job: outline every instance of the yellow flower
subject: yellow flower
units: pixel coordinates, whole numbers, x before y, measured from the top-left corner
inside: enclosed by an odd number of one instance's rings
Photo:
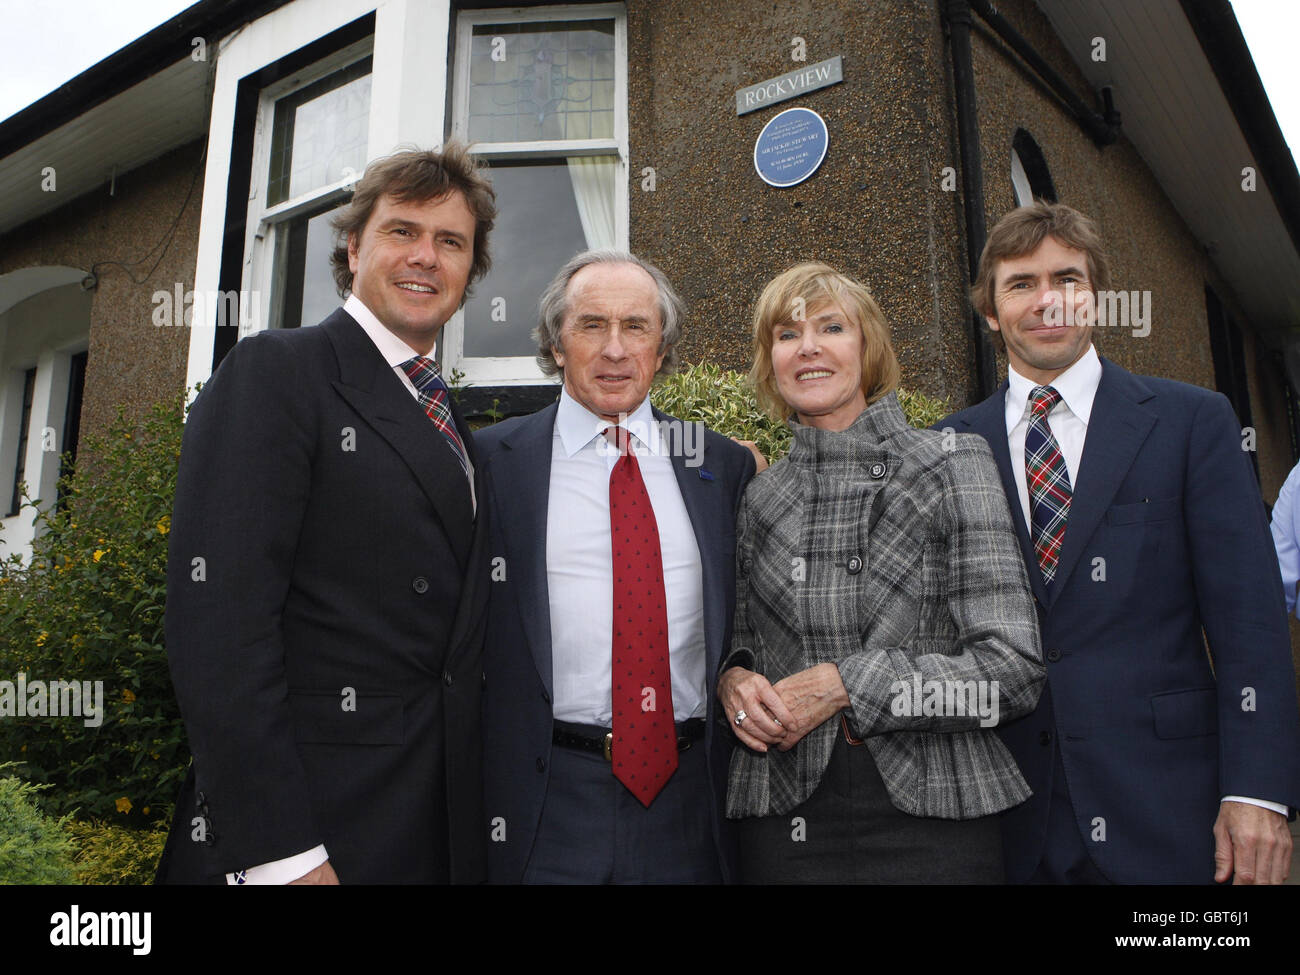
[[[117,811],[124,814],[129,813],[132,807],[131,801],[126,797],[121,797],[115,800],[115,804]]]
[[[148,815],[150,811],[150,806],[146,806],[142,808],[142,813],[146,815]]]
[[[157,529],[160,534],[165,535],[168,533],[169,529],[170,516],[164,516],[164,518],[158,522]]]
[[[105,554],[103,550],[97,549],[93,554],[93,559],[95,562],[99,562],[104,554]]]
[[[134,702],[136,698],[135,694],[128,688],[123,690],[122,695],[125,702],[130,703]]]
[[[35,641],[36,646],[39,647],[44,646],[48,639],[48,634],[46,631],[42,631],[37,637]]]

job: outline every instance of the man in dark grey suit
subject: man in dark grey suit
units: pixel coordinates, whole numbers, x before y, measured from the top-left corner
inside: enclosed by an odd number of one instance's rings
[[[419,882],[480,881],[485,873],[481,802],[480,661],[486,582],[482,489],[470,435],[432,364],[436,336],[488,264],[487,239],[495,213],[492,189],[462,146],[446,146],[442,152],[404,152],[372,163],[335,225],[342,237],[333,258],[336,281],[348,301],[318,327],[264,332],[239,342],[195,401],[184,439],[170,543],[166,632],[171,670],[194,758],[159,871],[160,881],[250,883]]]
[[[718,882],[731,878],[733,853],[722,810],[731,734],[714,723],[716,671],[730,638],[734,607],[734,513],[756,465],[747,449],[697,425],[681,423],[651,407],[648,394],[655,375],[673,367],[683,308],[668,281],[654,266],[629,254],[599,250],[579,255],[564,266],[543,297],[538,359],[548,373],[563,372],[560,402],[531,416],[508,421],[477,433],[490,510],[492,574],[484,661],[485,781],[490,879],[500,882]]]

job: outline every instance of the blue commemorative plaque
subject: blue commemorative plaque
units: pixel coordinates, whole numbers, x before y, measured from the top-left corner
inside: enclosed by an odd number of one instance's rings
[[[767,122],[756,140],[754,151],[754,165],[759,176],[768,184],[777,187],[790,187],[804,181],[818,169],[825,157],[828,146],[828,132],[826,124],[819,114],[809,109],[798,107],[782,111]]]

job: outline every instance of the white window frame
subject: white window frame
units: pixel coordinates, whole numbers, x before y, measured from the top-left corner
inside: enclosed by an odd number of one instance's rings
[[[554,21],[614,20],[615,71],[614,138],[580,140],[550,140],[502,143],[480,142],[473,144],[474,154],[492,160],[515,160],[584,155],[617,155],[615,198],[616,239],[621,250],[629,247],[629,184],[627,15],[623,3],[459,10],[455,30],[455,69],[452,88],[452,132],[457,138],[468,140],[470,77],[470,45],[474,27],[496,24],[508,25]],[[543,375],[532,353],[518,356],[468,357],[464,354],[464,314],[461,308],[444,326],[440,339],[442,366],[447,375],[454,369],[462,370],[465,382],[480,385],[504,385],[553,384],[560,380]]]
[[[1011,151],[1010,172],[1013,189],[1013,196],[1017,207],[1033,204],[1035,197],[1029,179],[1017,150],[1013,147]]]
[[[448,76],[446,57],[450,40],[451,0],[295,0],[231,31],[218,41],[195,271],[195,292],[208,294],[220,287],[222,262],[226,255],[226,216],[228,203],[245,209],[245,200],[231,201],[228,196],[241,83],[251,75],[367,14],[374,14],[371,108],[367,132],[368,154],[373,158],[407,145],[436,146],[445,135],[444,109]],[[186,384],[187,394],[192,397],[195,385],[209,379],[217,336],[215,309],[208,309],[191,324]],[[271,281],[267,264],[244,247],[242,280]],[[239,331],[240,338],[269,324],[260,306],[251,328]],[[255,182],[265,182],[266,170],[258,168],[250,175]]]
[[[339,204],[347,200],[360,173],[343,176],[338,180],[268,207],[266,203],[269,180],[269,170],[276,104],[281,99],[373,55],[374,40],[373,36],[358,41],[263,89],[259,97],[244,247],[244,259],[241,287],[244,293],[258,296],[255,317],[241,325],[241,336],[274,325],[272,314],[283,310],[274,308],[274,299],[283,284],[274,279],[279,263],[276,251],[279,226],[304,213],[329,204]],[[363,159],[370,160],[370,148],[368,143]],[[372,67],[372,102],[374,88]]]

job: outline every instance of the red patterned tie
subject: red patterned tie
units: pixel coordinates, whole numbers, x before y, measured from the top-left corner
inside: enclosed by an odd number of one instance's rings
[[[656,520],[635,454],[629,450],[627,430],[612,426],[603,432],[621,453],[609,481],[613,578],[612,700],[612,758],[614,774],[647,808],[679,765],[673,711],[663,567]]]

